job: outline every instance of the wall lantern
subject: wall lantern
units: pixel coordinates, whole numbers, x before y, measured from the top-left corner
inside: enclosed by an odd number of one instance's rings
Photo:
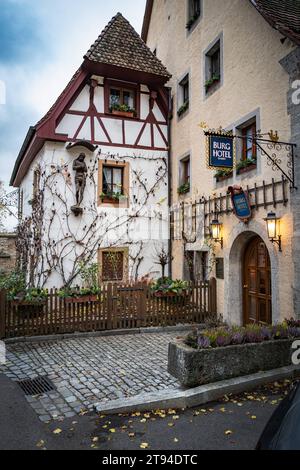
[[[268,238],[272,243],[276,243],[279,247],[279,251],[282,252],[281,240],[280,229],[280,218],[276,217],[276,215],[274,212],[270,212],[265,220],[267,225]]]
[[[223,224],[218,221],[218,219],[213,219],[210,226],[211,228],[211,237],[215,242],[219,242],[221,245],[222,250],[223,248],[223,237],[221,236],[222,226]]]

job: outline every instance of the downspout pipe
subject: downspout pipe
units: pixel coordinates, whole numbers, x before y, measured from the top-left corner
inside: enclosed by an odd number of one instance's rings
[[[168,269],[169,277],[172,278],[172,250],[173,246],[172,239],[171,214],[172,196],[172,180],[173,182],[172,174],[172,170],[171,151],[172,147],[171,136],[171,124],[173,116],[172,115],[172,94],[171,96],[172,89],[169,87],[167,88],[168,92],[168,209],[169,229],[168,250],[169,256],[169,260]]]

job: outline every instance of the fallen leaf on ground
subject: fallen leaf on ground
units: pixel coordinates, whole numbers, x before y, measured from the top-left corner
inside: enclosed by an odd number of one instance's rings
[[[231,435],[233,432],[230,430],[226,430],[225,433],[225,435]]]
[[[131,432],[133,433],[128,433],[128,436],[132,438],[133,437],[135,437],[135,433]]]
[[[36,445],[36,447],[40,447],[39,448],[43,447],[45,443],[44,440],[40,440]]]
[[[174,438],[174,442],[176,443],[180,441],[176,438]]]
[[[149,446],[149,444],[147,443],[141,443],[140,446],[141,449],[147,449]]]
[[[110,431],[108,432],[114,433],[117,431],[113,428],[112,428],[108,430]]]
[[[54,434],[58,434],[62,433],[62,430],[59,428],[58,428],[54,430],[53,433]]]
[[[253,415],[252,414],[251,419],[255,420],[257,418],[255,417],[257,416]]]

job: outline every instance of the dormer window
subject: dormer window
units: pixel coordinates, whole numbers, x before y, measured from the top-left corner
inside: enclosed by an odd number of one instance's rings
[[[109,111],[113,114],[122,116],[126,115],[128,117],[134,117],[136,114],[136,94],[135,90],[126,89],[124,88],[110,87],[109,92]]]

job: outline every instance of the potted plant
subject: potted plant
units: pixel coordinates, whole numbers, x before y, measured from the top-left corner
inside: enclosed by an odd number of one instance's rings
[[[90,302],[94,302],[98,301],[101,290],[98,284],[98,263],[87,264],[84,260],[79,263],[79,275],[81,278],[84,287],[75,286],[77,287],[72,287],[68,286],[64,288],[60,289],[58,293],[59,297],[65,300],[66,303],[75,303]]]
[[[211,88],[217,83],[220,81],[220,75],[218,75],[214,74],[212,77],[205,82],[205,87],[206,93],[208,92],[210,88]]]
[[[181,106],[180,107],[177,112],[178,117],[182,116],[189,108],[189,100],[188,100]]]
[[[241,160],[236,166],[237,174],[241,174],[251,170],[256,169],[257,163],[255,158],[251,158],[253,159],[249,159]]]
[[[105,192],[107,193],[102,192],[100,195],[101,202],[112,202],[117,203],[123,201],[121,200],[126,200],[126,196],[121,192]]]
[[[151,289],[155,297],[163,298],[165,299],[177,297],[178,298],[185,298],[189,295],[188,288],[188,282],[180,280],[173,280],[167,277],[162,277],[156,281],[152,284]]]
[[[182,184],[178,187],[177,191],[179,195],[182,195],[187,194],[190,190],[190,183],[188,182],[186,182]]]
[[[220,182],[226,180],[231,177],[232,177],[233,173],[233,169],[229,168],[227,169],[221,169],[216,172],[214,176],[216,178],[217,182]]]
[[[186,29],[189,31],[200,16],[200,11],[197,11],[189,20],[186,25]]]
[[[81,288],[78,286],[74,287],[63,288],[58,291],[58,296],[64,300],[68,304],[75,303],[92,302],[96,302],[99,298],[101,291],[100,287],[88,288]]]
[[[115,115],[125,117],[131,117],[131,118],[136,116],[136,110],[125,104],[122,105],[118,104],[113,104],[110,109],[110,112]]]

